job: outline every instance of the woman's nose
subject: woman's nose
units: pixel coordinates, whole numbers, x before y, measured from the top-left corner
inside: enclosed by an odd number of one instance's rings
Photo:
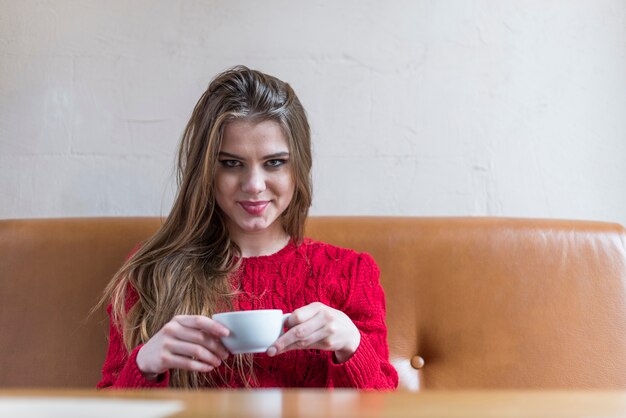
[[[265,178],[264,174],[262,170],[257,168],[252,168],[247,171],[242,181],[242,191],[249,194],[258,194],[262,192],[266,189]]]

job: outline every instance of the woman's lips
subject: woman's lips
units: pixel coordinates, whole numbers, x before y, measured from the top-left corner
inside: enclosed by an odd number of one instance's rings
[[[261,215],[271,201],[239,201],[239,203],[245,211],[251,215]]]

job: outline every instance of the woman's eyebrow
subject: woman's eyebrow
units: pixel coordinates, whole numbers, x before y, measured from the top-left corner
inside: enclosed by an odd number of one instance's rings
[[[288,152],[282,151],[284,152],[280,152],[267,155],[262,158],[264,159],[269,159],[280,158],[289,157],[289,152]]]
[[[226,152],[220,151],[218,156],[221,157],[228,157],[236,159],[243,159],[243,157],[238,156],[238,155]]]
[[[283,151],[263,156],[262,159],[267,159],[282,158],[289,157],[289,152]],[[242,157],[228,152],[220,151],[219,153],[219,157],[227,157],[241,160],[245,158]]]

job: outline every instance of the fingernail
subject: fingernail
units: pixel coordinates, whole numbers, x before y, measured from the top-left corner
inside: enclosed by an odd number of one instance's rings
[[[271,346],[267,351],[267,355],[270,357],[273,357],[276,353],[277,351],[275,347]]]

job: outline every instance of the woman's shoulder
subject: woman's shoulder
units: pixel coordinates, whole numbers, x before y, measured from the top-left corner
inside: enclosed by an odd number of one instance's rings
[[[367,253],[311,239],[305,239],[298,249],[304,257],[310,268],[311,275],[319,280],[318,285],[322,290],[315,294],[320,297],[322,302],[338,309],[344,309],[355,295],[371,294],[377,285],[380,275],[379,269],[371,255]]]
[[[306,254],[307,258],[311,260],[325,261],[345,265],[364,264],[369,265],[375,268],[376,264],[372,256],[366,252],[359,252],[353,249],[338,246],[309,238],[304,238],[303,242],[299,245],[298,250]]]

